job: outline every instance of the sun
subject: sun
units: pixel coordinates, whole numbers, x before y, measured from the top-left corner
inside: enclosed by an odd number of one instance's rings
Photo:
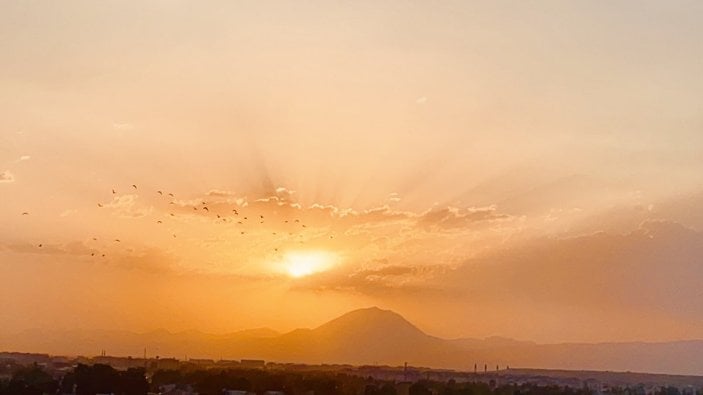
[[[294,278],[299,278],[327,270],[335,265],[338,259],[337,255],[333,253],[325,251],[294,251],[286,254],[283,261],[283,268],[288,275]]]

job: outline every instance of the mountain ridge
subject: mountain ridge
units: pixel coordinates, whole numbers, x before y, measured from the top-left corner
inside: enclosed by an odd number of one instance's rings
[[[603,370],[685,374],[703,374],[703,340],[696,339],[665,342],[626,342],[541,344],[496,336],[480,339],[463,338],[455,339],[443,339],[427,334],[396,312],[371,307],[351,311],[313,328],[301,328],[282,333],[266,328],[260,328],[216,335],[191,330],[172,333],[164,329],[142,333],[114,330],[69,331],[31,330],[13,335],[0,335],[0,350],[47,353],[57,355],[97,355],[102,349],[115,356],[140,356],[145,346],[150,355],[179,357],[241,359],[255,358],[271,361],[314,364],[331,363],[361,365],[378,364],[399,366],[406,362],[412,365],[473,371],[475,365],[543,369]]]

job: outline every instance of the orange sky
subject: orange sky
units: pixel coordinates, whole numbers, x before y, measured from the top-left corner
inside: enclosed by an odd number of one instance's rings
[[[32,328],[196,329],[216,333],[266,326],[279,330],[315,326],[348,310],[373,305],[396,310],[431,334],[448,337],[500,335],[543,342],[686,339],[703,337],[703,300],[699,280],[703,274],[703,101],[701,3],[483,2],[311,2],[71,1],[0,3],[0,167],[0,318],[7,333]]]

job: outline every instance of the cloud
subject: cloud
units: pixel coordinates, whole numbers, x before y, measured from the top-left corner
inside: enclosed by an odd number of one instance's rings
[[[13,183],[15,180],[14,175],[8,170],[6,170],[1,173],[0,174],[0,183]]]
[[[703,234],[673,222],[661,221],[647,221],[634,231],[624,234],[599,233],[571,238],[540,238],[516,247],[491,252],[468,260],[459,267],[437,278],[437,282],[462,292],[465,297],[477,302],[531,303],[537,305],[560,305],[575,307],[601,309],[605,306],[612,310],[668,311],[703,319],[703,293],[697,281],[703,276]]]
[[[387,260],[383,259],[372,262],[372,266],[380,265],[382,266],[359,269],[347,267],[311,276],[295,285],[294,289],[320,291],[336,291],[358,293],[370,295],[375,295],[393,293],[442,293],[442,290],[431,285],[428,279],[446,270],[446,267],[438,266],[425,266],[391,265],[387,264]]]
[[[497,213],[496,206],[494,206],[474,208],[476,207],[463,208],[451,207],[433,208],[421,215],[418,219],[418,224],[423,227],[449,229],[464,228],[471,225],[476,222],[498,220],[503,220],[511,218],[509,215]]]
[[[132,130],[134,129],[134,125],[130,123],[113,123],[112,125],[112,129],[118,131],[123,131]]]

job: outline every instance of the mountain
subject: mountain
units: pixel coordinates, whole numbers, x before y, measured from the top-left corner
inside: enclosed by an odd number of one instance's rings
[[[282,334],[265,328],[215,335],[194,331],[174,333],[162,330],[139,334],[122,331],[59,331],[41,330],[27,331],[17,334],[0,336],[0,350],[34,352],[70,355],[98,355],[103,348],[112,356],[140,356],[146,346],[149,356],[240,359],[252,358],[283,362],[318,364],[322,363],[371,364],[399,366],[406,362],[413,366],[473,370],[475,363],[481,370],[485,365],[493,369],[495,365],[526,368],[627,371],[684,374],[703,374],[703,340],[653,343],[638,342],[587,344],[568,343],[560,344],[542,344],[499,337],[491,337],[484,339],[442,339],[426,334],[397,313],[374,307],[352,311],[313,329],[298,329]]]

